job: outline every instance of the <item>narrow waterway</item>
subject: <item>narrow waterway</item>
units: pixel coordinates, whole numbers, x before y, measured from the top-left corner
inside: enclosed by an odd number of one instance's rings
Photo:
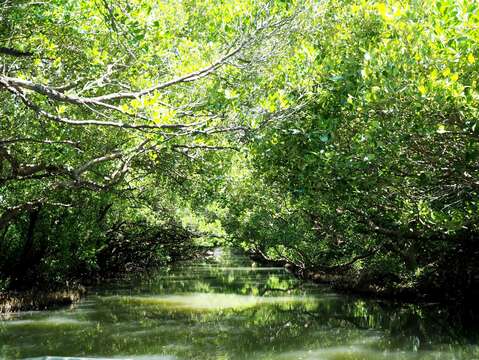
[[[280,268],[257,267],[246,257],[218,250],[212,259],[185,263],[139,278],[134,277],[94,289],[79,304],[67,309],[12,314],[0,320],[0,358],[8,359],[53,357],[66,358],[174,359],[288,360],[307,359],[346,360],[373,359],[479,359],[479,326],[466,317],[455,316],[438,306],[399,305],[377,300],[366,300],[334,293],[328,288],[302,283]]]

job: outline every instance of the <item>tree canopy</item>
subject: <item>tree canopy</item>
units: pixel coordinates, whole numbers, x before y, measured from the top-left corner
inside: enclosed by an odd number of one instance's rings
[[[272,259],[288,261],[304,271],[346,273],[358,282],[409,288],[447,289],[454,294],[477,283],[478,186],[479,154],[477,69],[479,8],[475,2],[442,0],[433,2],[375,1],[158,1],[59,0],[43,2],[5,0],[0,10],[1,110],[0,147],[0,268],[5,284],[40,278],[58,280],[98,272],[121,271],[136,264],[157,264],[190,252],[193,237],[208,234],[214,243],[220,233],[227,243],[239,245]]]

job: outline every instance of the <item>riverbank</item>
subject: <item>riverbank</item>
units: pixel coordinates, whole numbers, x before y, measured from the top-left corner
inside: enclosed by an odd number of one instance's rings
[[[262,265],[267,266],[283,267],[298,278],[318,284],[327,285],[338,292],[372,298],[391,300],[407,303],[427,303],[436,302],[445,303],[458,302],[457,298],[447,298],[436,291],[430,291],[406,286],[399,282],[393,283],[386,281],[381,285],[360,274],[350,271],[343,271],[339,273],[328,273],[309,270],[287,261],[270,259],[260,252],[248,252],[249,258]],[[86,294],[88,286],[95,285],[127,277],[129,273],[147,273],[150,268],[136,268],[126,272],[118,273],[114,276],[107,276],[84,279],[73,286],[65,286],[49,290],[39,289],[31,289],[23,291],[12,291],[0,292],[0,313],[9,313],[21,311],[42,310],[62,306],[66,306],[76,303]],[[182,260],[198,258],[208,258],[214,256],[214,247],[198,248],[187,257],[179,258],[169,262],[169,264]]]
[[[424,284],[416,287],[396,279],[390,279],[385,275],[381,278],[371,278],[367,273],[359,273],[349,269],[343,269],[340,271],[323,272],[301,267],[285,260],[279,260],[271,259],[261,252],[249,252],[248,255],[254,261],[265,266],[274,266],[283,267],[298,278],[318,284],[328,285],[337,292],[371,298],[389,300],[407,303],[442,303],[446,305],[460,305],[466,308],[476,308],[479,297],[479,294],[477,290],[465,296],[464,294],[452,294],[439,287],[435,287],[430,284]]]
[[[154,266],[140,266],[129,266],[124,268],[123,271],[115,273],[111,272],[107,272],[90,277],[76,279],[73,285],[57,285],[56,287],[48,289],[47,287],[43,288],[38,287],[24,290],[12,290],[0,291],[0,314],[12,313],[22,311],[28,311],[45,310],[58,307],[72,305],[79,301],[87,293],[90,286],[94,286],[122,279],[126,279],[133,274],[145,274],[152,269],[157,268],[157,264]],[[186,256],[178,256],[163,264],[165,266],[170,265],[176,262],[187,260],[191,260],[203,257],[207,258],[212,255],[214,247],[199,247]]]
[[[83,285],[77,285],[65,287],[57,289],[47,290],[32,289],[24,291],[8,291],[0,293],[0,314],[22,311],[27,311],[42,310],[62,306],[67,306],[75,303],[81,299],[86,294],[87,290]]]

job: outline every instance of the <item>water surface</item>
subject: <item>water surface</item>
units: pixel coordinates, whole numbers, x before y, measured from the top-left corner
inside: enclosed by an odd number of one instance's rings
[[[27,358],[59,359],[74,358],[156,359],[279,360],[315,359],[334,360],[391,359],[395,360],[464,359],[479,359],[479,327],[471,318],[454,315],[439,306],[402,305],[335,294],[327,287],[319,287],[302,283],[280,268],[260,268],[245,257],[227,252],[218,252],[213,259],[185,263],[153,273],[115,282],[92,290],[84,300],[71,308],[47,311],[17,313],[0,320],[0,358],[10,359]]]

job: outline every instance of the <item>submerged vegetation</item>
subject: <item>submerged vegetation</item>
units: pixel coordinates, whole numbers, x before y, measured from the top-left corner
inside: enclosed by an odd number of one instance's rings
[[[58,0],[43,2],[3,0],[0,10],[1,112],[0,141],[0,289],[30,288],[39,283],[59,284],[159,265],[190,255],[199,245],[226,244],[239,246],[269,260],[291,264],[302,276],[323,278],[334,275],[338,286],[392,294],[427,295],[440,299],[471,300],[479,288],[478,196],[479,186],[478,72],[479,62],[479,3],[467,1],[268,1],[136,1]]]

